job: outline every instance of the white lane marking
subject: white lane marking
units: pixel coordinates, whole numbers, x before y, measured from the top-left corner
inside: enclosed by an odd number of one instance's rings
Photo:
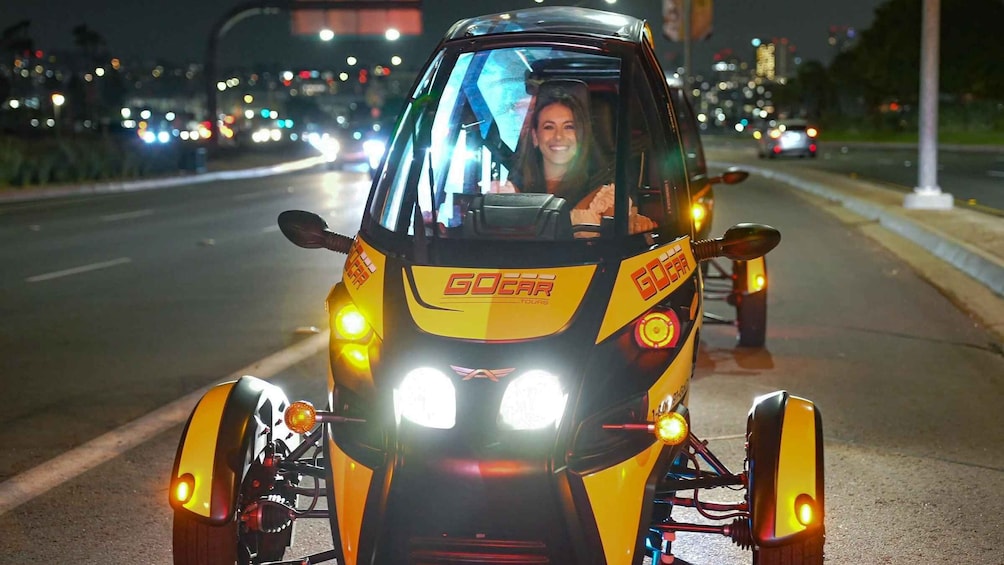
[[[1004,171],[988,170],[988,175],[992,177],[1004,178]]]
[[[200,398],[212,387],[214,383],[170,403],[148,414],[15,476],[0,484],[0,516],[5,513],[118,456],[169,429],[185,422]],[[226,377],[219,382],[235,380],[244,375],[253,374],[260,378],[267,379],[327,348],[330,330],[326,330],[252,364]]]
[[[144,209],[116,214],[100,216],[101,221],[110,222],[141,217],[152,215],[154,213],[154,209]]]
[[[261,230],[261,233],[269,233],[277,231],[281,231],[278,225],[272,225],[266,227]]]
[[[121,257],[108,261],[88,264],[63,270],[37,275],[26,278],[26,282],[38,282],[87,272],[111,267],[123,264],[130,263],[131,259],[127,257]]]
[[[250,200],[272,196],[271,192],[255,192],[253,193],[247,193],[236,195],[231,199],[238,201]]]

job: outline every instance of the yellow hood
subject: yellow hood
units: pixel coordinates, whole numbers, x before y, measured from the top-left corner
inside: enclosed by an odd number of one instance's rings
[[[567,326],[579,307],[596,270],[594,265],[536,269],[477,269],[450,267],[414,267],[404,271],[405,291],[411,315],[418,326],[425,332],[446,337],[490,341],[503,341],[529,339],[555,334]]]

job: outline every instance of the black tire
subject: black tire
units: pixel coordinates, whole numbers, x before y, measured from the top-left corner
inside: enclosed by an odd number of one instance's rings
[[[738,295],[736,304],[738,337],[738,345],[744,347],[763,347],[766,339],[767,311],[767,289],[765,288],[755,293]]]
[[[221,526],[214,526],[203,523],[185,511],[175,511],[173,526],[173,556],[175,565],[234,565],[237,561],[238,535],[238,523],[234,521]]]
[[[776,547],[762,547],[754,549],[753,556],[753,565],[822,565],[824,561],[823,551],[824,543],[824,533],[818,534],[796,542]]]

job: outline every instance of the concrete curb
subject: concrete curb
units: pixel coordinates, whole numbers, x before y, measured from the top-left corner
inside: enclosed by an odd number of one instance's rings
[[[987,253],[936,229],[917,223],[891,207],[857,198],[833,187],[837,182],[845,182],[841,177],[834,177],[834,182],[825,184],[791,174],[744,164],[740,166],[754,174],[782,182],[798,189],[806,191],[831,201],[838,202],[851,211],[863,217],[877,222],[883,227],[929,250],[932,254],[975,279],[999,296],[1004,298],[1004,263]],[[736,165],[735,163],[708,163],[713,166],[722,167]],[[890,191],[875,186],[875,190]],[[902,199],[902,195],[895,193],[896,198]]]

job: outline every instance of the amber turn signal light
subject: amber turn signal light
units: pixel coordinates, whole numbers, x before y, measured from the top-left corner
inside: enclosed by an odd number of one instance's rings
[[[685,417],[677,411],[658,415],[655,422],[653,431],[658,439],[668,445],[678,445],[687,439],[689,432],[689,426]]]
[[[795,501],[795,515],[798,522],[804,526],[808,526],[814,523],[816,519],[815,503],[811,496],[804,494],[800,494]]]
[[[194,475],[187,473],[175,479],[171,490],[172,496],[176,502],[183,504],[187,503],[191,498],[194,492]]]
[[[335,313],[334,320],[334,327],[338,336],[344,339],[353,340],[361,339],[369,333],[370,329],[369,325],[363,315],[354,304],[346,304]]]
[[[293,431],[300,434],[306,434],[314,428],[316,421],[316,410],[310,402],[304,401],[294,401],[286,410],[284,414],[284,420],[287,426]]]

